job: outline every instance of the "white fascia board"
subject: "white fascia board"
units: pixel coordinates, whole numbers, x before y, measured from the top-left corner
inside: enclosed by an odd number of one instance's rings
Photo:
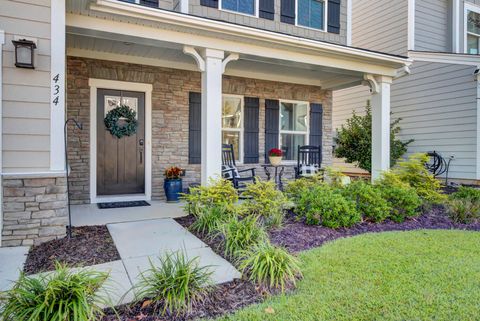
[[[453,53],[445,53],[427,52],[413,51],[409,51],[408,56],[415,61],[421,61],[438,63],[453,64],[463,65],[480,66],[480,55],[457,54]]]
[[[287,46],[291,46],[295,49],[305,49],[319,51],[323,51],[336,55],[344,55],[354,59],[369,60],[369,63],[375,63],[386,66],[390,66],[397,68],[410,63],[408,59],[381,53],[375,52],[339,45],[281,34],[265,30],[258,29],[205,18],[140,6],[114,0],[97,0],[97,4],[92,4],[90,8],[93,10],[133,17],[141,19],[154,20],[160,22],[182,27],[225,34],[263,41],[266,47],[273,43]]]
[[[306,48],[297,46],[295,47],[279,48],[275,44],[264,42],[257,44],[235,40],[223,39],[209,35],[198,35],[171,29],[162,29],[160,33],[158,28],[85,16],[72,14],[67,14],[67,24],[69,32],[95,37],[102,33],[107,34],[117,34],[125,37],[126,41],[131,41],[136,38],[144,38],[152,40],[163,41],[201,48],[208,48],[230,52],[267,58],[329,67],[388,76],[395,76],[396,69],[412,64],[409,59],[392,57],[393,61],[386,61],[382,59],[367,58],[352,54],[341,54],[323,49]],[[350,48],[343,47],[346,51]]]

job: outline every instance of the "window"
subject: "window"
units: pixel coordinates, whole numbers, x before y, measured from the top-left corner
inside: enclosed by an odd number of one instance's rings
[[[296,160],[297,156],[298,146],[308,145],[308,131],[309,133],[308,118],[309,104],[306,102],[298,102],[280,101],[280,143],[279,145],[284,153],[284,160]]]
[[[297,25],[321,30],[325,30],[326,13],[326,9],[325,0],[297,0]]]
[[[467,18],[467,28],[466,43],[467,47],[466,52],[469,54],[479,54],[480,52],[480,14],[476,12],[472,11],[468,11]]]
[[[243,162],[243,109],[244,101],[242,96],[223,96],[222,103],[222,144],[233,144],[235,156],[235,160],[239,162]]]
[[[139,4],[145,6],[157,8],[159,7],[159,0],[121,0],[126,2]]]
[[[256,4],[257,0],[221,0],[221,9],[226,10],[232,11],[245,14],[252,15],[256,15],[256,10],[257,5]]]

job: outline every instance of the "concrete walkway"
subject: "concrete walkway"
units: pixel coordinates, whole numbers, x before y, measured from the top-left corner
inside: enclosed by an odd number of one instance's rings
[[[10,290],[13,284],[19,277],[24,265],[29,249],[29,247],[2,247],[0,250],[0,292]]]

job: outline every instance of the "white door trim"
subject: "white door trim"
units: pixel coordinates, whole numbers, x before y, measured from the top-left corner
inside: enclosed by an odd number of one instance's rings
[[[152,173],[152,94],[153,87],[152,84],[127,82],[89,78],[90,94],[90,183],[90,197],[91,203],[120,201],[143,200],[151,200],[152,185],[151,181]],[[97,160],[97,107],[97,88],[108,89],[130,91],[145,92],[145,194],[102,196],[97,196],[97,182],[96,178]]]

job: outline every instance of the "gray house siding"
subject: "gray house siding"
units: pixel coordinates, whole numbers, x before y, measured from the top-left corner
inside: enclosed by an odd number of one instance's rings
[[[238,14],[200,5],[200,0],[189,0],[189,13],[194,15],[206,17],[214,19],[222,20],[234,23],[267,30],[284,33],[296,36],[304,37],[317,40],[327,41],[340,44],[346,44],[347,6],[347,0],[341,0],[340,30],[340,34],[335,34],[289,24],[280,22],[280,13],[281,8],[280,4],[281,0],[275,0],[275,13],[274,20],[270,20],[242,14]]]
[[[451,164],[449,177],[460,179],[476,179],[477,155],[477,85],[472,75],[475,68],[469,66],[423,62],[415,62],[411,68],[411,75],[396,79],[392,85],[391,102],[392,118],[403,118],[400,124],[401,130],[399,138],[403,140],[415,139],[408,149],[408,154],[435,150],[447,158],[452,155],[455,157]],[[352,109],[358,110],[370,96],[363,86],[349,89],[333,93],[333,117],[334,129],[338,128],[350,117]],[[337,166],[352,166],[341,164],[340,160],[334,160]]]
[[[352,46],[396,54],[406,55],[408,50],[408,0],[389,1],[367,0],[353,0],[352,29]]]
[[[415,0],[415,50],[420,51],[447,52],[451,52],[451,3],[450,5],[451,0]]]

